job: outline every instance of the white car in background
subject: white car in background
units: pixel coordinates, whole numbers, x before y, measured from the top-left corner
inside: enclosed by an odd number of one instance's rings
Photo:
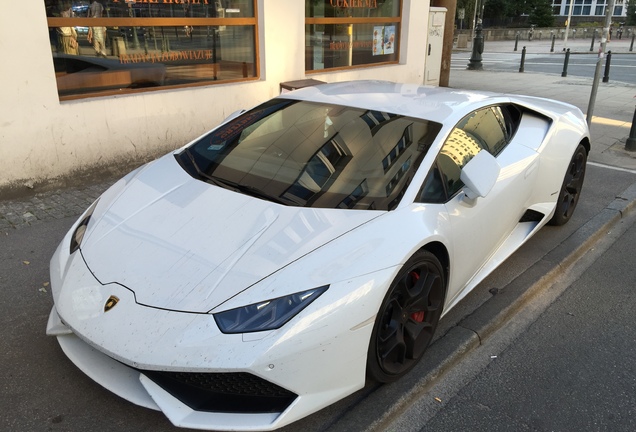
[[[232,118],[182,148],[140,168],[113,185],[80,218],[65,237],[51,260],[51,280],[54,302],[46,332],[57,337],[64,352],[86,374],[111,391],[136,404],[162,411],[176,426],[221,430],[273,430],[310,414],[364,387],[367,376],[382,383],[397,380],[413,367],[426,351],[440,318],[546,223],[560,225],[570,220],[582,188],[590,142],[588,128],[579,108],[545,99],[384,82],[362,81],[321,85],[287,93]]]

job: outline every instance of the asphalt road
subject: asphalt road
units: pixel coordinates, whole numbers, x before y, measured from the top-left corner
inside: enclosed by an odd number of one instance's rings
[[[137,407],[109,393],[80,372],[65,356],[54,338],[46,336],[44,332],[52,302],[50,290],[48,286],[49,276],[48,263],[58,243],[76,218],[68,217],[61,219],[50,219],[42,223],[3,233],[0,239],[0,348],[2,364],[0,368],[0,380],[2,387],[0,394],[0,431],[165,431],[174,429],[162,414]]]
[[[544,73],[559,75],[563,73],[565,55],[559,52],[551,54],[526,53],[524,68],[525,72]],[[611,56],[609,75],[610,82],[618,82],[636,84],[636,55],[623,53],[616,53]],[[492,53],[485,51],[482,57],[483,69],[497,71],[518,72],[520,67],[522,45],[518,45],[518,52],[503,53],[499,52]],[[572,54],[569,58],[567,70],[567,75],[571,76],[593,78],[598,58],[596,53],[588,54]],[[465,69],[471,56],[470,52],[461,52],[452,54],[451,67],[458,69]],[[601,76],[603,78],[606,61],[602,60]]]
[[[65,357],[54,338],[45,336],[46,321],[52,304],[48,274],[49,260],[57,244],[73,221],[74,216],[61,219],[50,219],[37,224],[0,233],[0,347],[1,357],[0,430],[15,431],[169,431],[176,430],[162,414],[133,405],[105,390],[84,375]],[[451,421],[455,411],[479,413],[479,398],[470,396],[479,390],[504,399],[514,399],[523,395],[541,395],[540,389],[561,373],[568,382],[576,382],[577,376],[566,375],[570,366],[548,361],[536,374],[545,373],[544,379],[535,381],[542,386],[533,390],[532,367],[519,368],[520,363],[532,361],[538,368],[544,360],[539,353],[557,346],[558,336],[575,331],[579,322],[588,319],[594,328],[588,335],[589,344],[585,345],[585,332],[578,335],[582,345],[598,364],[589,368],[589,375],[598,369],[625,378],[624,386],[600,385],[601,375],[586,388],[597,391],[595,398],[611,400],[616,397],[615,391],[636,393],[633,370],[626,362],[634,357],[620,358],[619,348],[633,340],[632,321],[619,321],[627,313],[617,307],[634,308],[619,287],[630,286],[633,275],[620,272],[621,264],[597,268],[596,275],[602,280],[590,279],[589,290],[607,295],[607,305],[583,298],[573,317],[567,316],[564,323],[554,318],[550,332],[540,327],[527,337],[544,338],[549,344],[534,347],[535,354],[525,356],[524,345],[514,345],[500,359],[475,372],[483,382],[481,390],[466,380],[457,389],[458,395],[448,406],[447,418],[437,417],[431,419],[441,425],[450,424],[446,430],[458,430]],[[493,287],[505,287],[507,283],[571,235],[574,231],[606,206],[619,193],[636,181],[636,174],[590,165],[583,194],[574,218],[565,227],[546,227],[442,320],[438,333],[443,334],[487,300]],[[397,391],[418,373],[427,373],[424,364],[393,387],[371,385],[351,396],[282,430],[289,431],[364,430],[378,412],[366,412],[364,407],[381,405],[387,391]],[[556,385],[549,389],[555,409],[569,407],[570,399],[590,416],[607,417],[607,405],[589,405],[584,397],[571,397],[574,387]],[[591,357],[574,352],[565,352],[566,357],[585,370]],[[496,378],[505,372],[512,380],[519,372],[526,381],[514,386]],[[615,350],[595,348],[604,338],[609,342],[625,339]],[[463,372],[470,367],[461,363],[455,370]],[[546,401],[538,400],[536,410],[543,409]],[[603,323],[608,316],[614,327]],[[610,340],[601,328],[614,335]],[[624,256],[622,263],[629,263],[627,252]],[[626,240],[624,247],[629,250],[630,241]],[[599,286],[608,287],[600,293]],[[559,349],[553,355],[558,360]],[[417,423],[419,429],[427,423]],[[550,333],[557,339],[549,340]],[[633,349],[624,354],[633,355]],[[440,378],[440,385],[447,383]]]

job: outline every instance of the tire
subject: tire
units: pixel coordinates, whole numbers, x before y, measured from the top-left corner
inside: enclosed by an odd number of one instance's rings
[[[577,205],[583,185],[586,170],[587,152],[584,146],[579,144],[568,166],[558,198],[554,215],[549,222],[550,225],[561,226],[568,222],[572,216]]]
[[[429,345],[439,321],[442,312],[446,290],[444,271],[438,259],[430,251],[419,251],[404,265],[389,288],[377,315],[370,342],[367,359],[367,375],[373,380],[384,383],[393,382],[413,368],[421,358]]]

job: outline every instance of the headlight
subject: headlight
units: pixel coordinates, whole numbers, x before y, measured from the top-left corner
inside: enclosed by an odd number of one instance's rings
[[[218,326],[223,333],[242,333],[263,331],[276,329],[282,326],[310,304],[323,293],[327,290],[328,286],[321,287],[261,302],[218,313],[213,315]]]
[[[76,228],[71,237],[70,246],[70,254],[72,254],[79,249],[81,243],[87,228],[87,226],[92,215],[99,200],[98,198],[88,209],[84,214],[83,218],[79,224]]]

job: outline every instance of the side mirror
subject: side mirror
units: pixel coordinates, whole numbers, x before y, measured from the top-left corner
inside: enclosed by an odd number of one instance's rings
[[[492,189],[496,182],[500,172],[500,167],[495,157],[485,150],[481,150],[478,154],[471,159],[462,169],[460,176],[461,181],[466,185],[465,191],[466,197],[471,205],[477,197],[485,197]]]

